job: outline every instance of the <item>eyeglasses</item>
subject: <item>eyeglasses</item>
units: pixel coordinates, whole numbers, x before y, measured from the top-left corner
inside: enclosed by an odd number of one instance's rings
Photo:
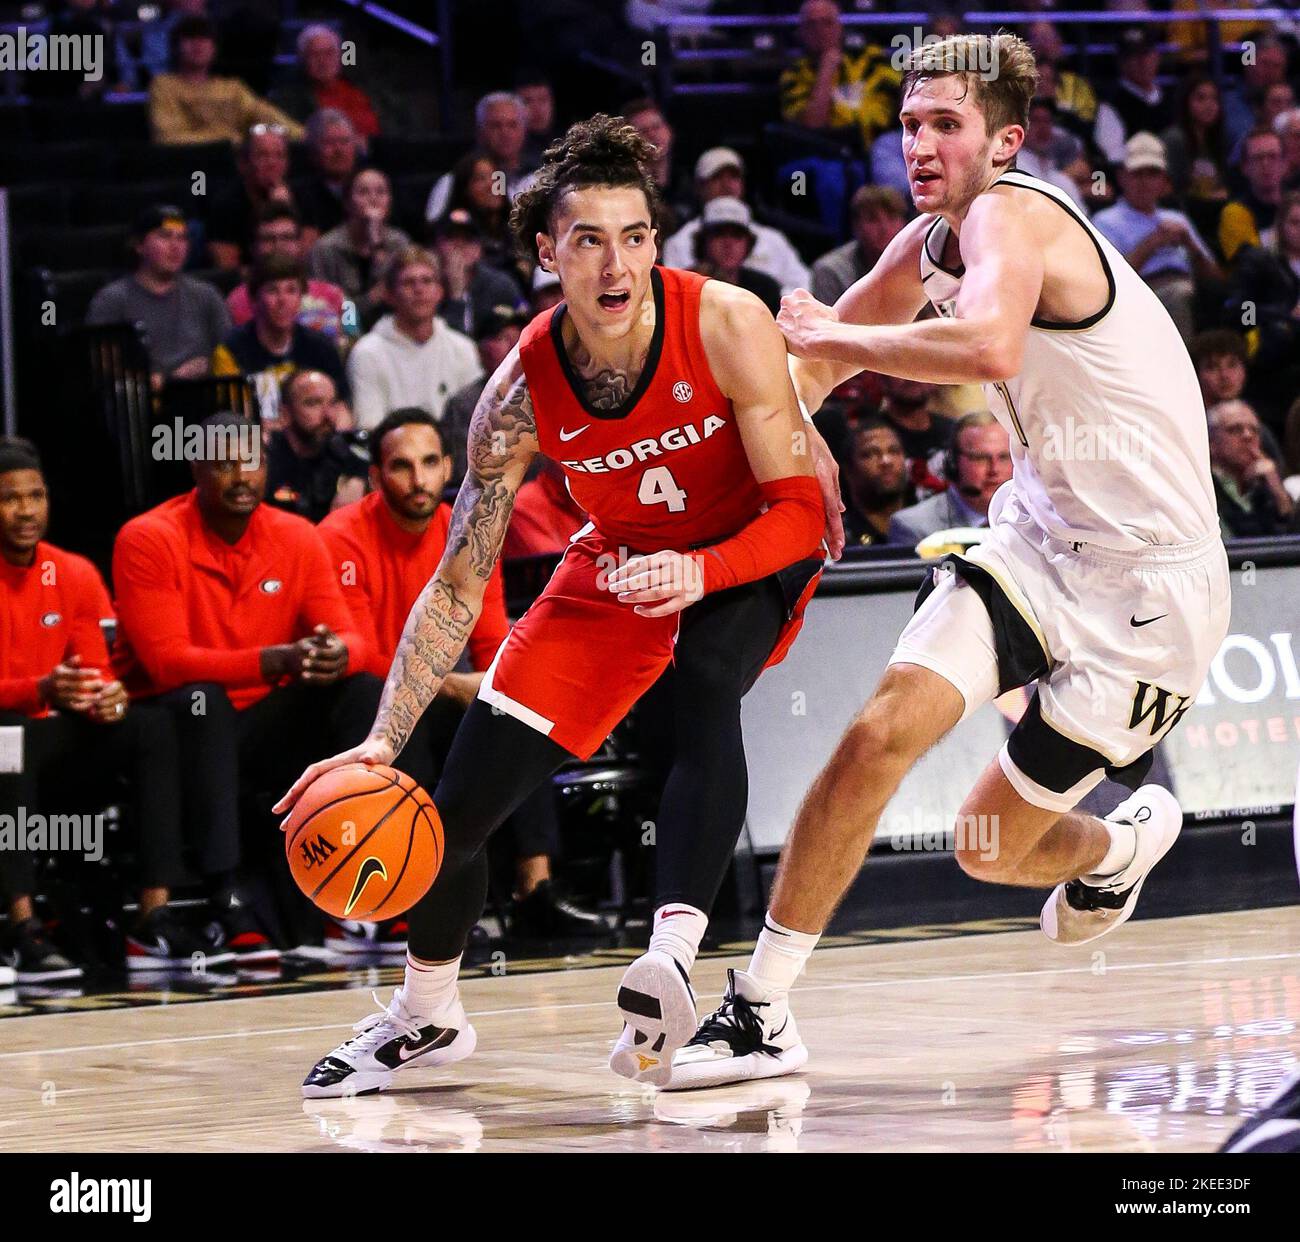
[[[285,127],[277,123],[256,123],[248,131],[248,137],[260,136],[267,134],[271,134],[282,137],[286,135],[288,131]]]

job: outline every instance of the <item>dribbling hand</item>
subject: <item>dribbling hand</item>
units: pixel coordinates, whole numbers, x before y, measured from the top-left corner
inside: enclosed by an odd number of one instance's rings
[[[358,746],[309,766],[291,787],[272,808],[272,813],[287,815],[305,790],[324,773],[335,768],[352,764],[380,765],[391,766],[396,756],[392,746],[384,739],[371,737]],[[283,821],[280,826],[283,832],[284,826]]]

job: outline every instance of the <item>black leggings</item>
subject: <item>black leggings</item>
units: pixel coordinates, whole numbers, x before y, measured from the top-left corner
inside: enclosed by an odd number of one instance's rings
[[[664,782],[656,828],[656,903],[681,900],[708,912],[724,877],[746,814],[748,783],[740,720],[740,700],[756,680],[770,654],[792,602],[816,567],[813,563],[800,580],[777,575],[709,596],[684,612],[673,663],[640,701],[647,722],[649,760]],[[489,869],[485,846],[493,831],[572,755],[540,732],[476,699],[462,721],[433,797],[445,827],[446,850],[441,871],[430,891],[409,913],[411,954],[426,961],[450,960],[462,952],[469,932],[481,915],[488,888]]]

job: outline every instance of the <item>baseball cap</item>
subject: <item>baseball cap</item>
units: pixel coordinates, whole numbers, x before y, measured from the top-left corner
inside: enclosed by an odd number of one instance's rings
[[[695,166],[695,178],[700,181],[707,181],[721,171],[728,168],[735,168],[743,174],[745,169],[744,160],[735,150],[727,147],[716,147],[704,152],[698,159]]]
[[[474,335],[476,340],[481,340],[495,335],[506,328],[512,326],[525,327],[529,317],[516,307],[508,304],[497,304],[483,310],[474,320]]]
[[[136,218],[132,235],[137,239],[142,239],[156,229],[165,227],[178,229],[183,232],[187,230],[185,214],[178,206],[164,204],[156,204],[143,209]]]
[[[456,208],[447,212],[435,223],[433,232],[436,239],[455,233],[465,234],[475,239],[481,239],[482,235],[481,229],[469,211],[463,208]]]
[[[701,213],[700,228],[702,232],[717,228],[728,227],[741,229],[754,236],[752,224],[752,214],[749,207],[742,200],[728,196],[711,199],[705,204]]]
[[[1165,146],[1159,138],[1148,132],[1141,132],[1136,134],[1126,142],[1123,166],[1128,172],[1154,168],[1163,171],[1167,171],[1167,164]]]

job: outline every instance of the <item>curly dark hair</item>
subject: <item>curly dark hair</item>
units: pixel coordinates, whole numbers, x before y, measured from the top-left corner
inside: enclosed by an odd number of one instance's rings
[[[658,191],[649,170],[655,148],[622,119],[601,113],[574,125],[545,151],[542,165],[532,186],[515,198],[509,223],[519,254],[534,264],[537,259],[535,235],[550,232],[553,214],[564,194],[571,190],[592,187],[630,187],[642,190],[649,206],[651,227],[657,224],[660,205]]]

